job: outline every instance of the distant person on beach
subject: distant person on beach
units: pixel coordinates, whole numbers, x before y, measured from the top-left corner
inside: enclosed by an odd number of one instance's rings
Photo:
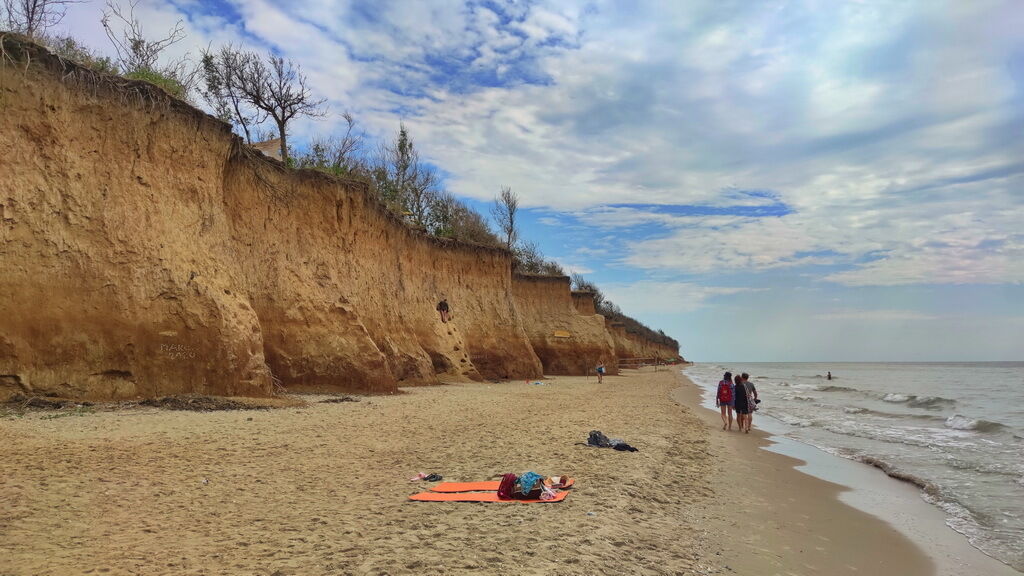
[[[746,373],[742,373],[741,378],[747,393],[748,403],[750,410],[746,420],[746,431],[749,432],[752,425],[752,418],[753,414],[758,408],[757,404],[759,403],[758,394],[755,386],[749,379],[749,375]]]
[[[736,375],[734,379],[734,409],[736,413],[736,419],[739,426],[739,430],[749,433],[749,427],[747,424],[750,412],[750,404],[753,404],[752,399],[748,398],[747,390],[740,375]]]
[[[601,359],[598,364],[596,368],[598,383],[603,383],[603,376],[606,372],[604,359]]]
[[[439,312],[441,321],[445,323],[449,320],[450,316],[450,309],[448,304],[446,298],[443,298],[437,305],[436,310]]]
[[[830,370],[827,374],[827,380],[831,381],[832,380],[832,376]]]
[[[732,429],[733,415],[733,402],[734,398],[733,389],[732,376],[731,372],[724,372],[723,380],[719,382],[716,397],[716,406],[720,407],[723,424],[723,430]]]

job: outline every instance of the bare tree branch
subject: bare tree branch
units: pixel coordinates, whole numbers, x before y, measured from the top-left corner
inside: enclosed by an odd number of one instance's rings
[[[239,69],[235,79],[239,91],[245,101],[252,106],[267,113],[277,126],[281,144],[282,161],[288,162],[287,131],[288,123],[296,117],[321,117],[326,115],[325,99],[315,99],[306,84],[306,77],[302,74],[299,66],[292,61],[270,54],[265,61],[250,53],[239,64]]]
[[[115,48],[118,66],[123,75],[151,81],[165,79],[169,79],[178,85],[181,98],[187,97],[194,88],[199,76],[200,69],[192,64],[187,56],[161,64],[160,60],[166,50],[186,37],[183,23],[180,19],[165,36],[153,40],[147,39],[142,24],[134,12],[140,0],[129,0],[127,11],[113,0],[108,0],[101,21],[106,34]]]
[[[519,233],[517,222],[517,214],[519,202],[518,197],[510,188],[506,186],[501,189],[499,196],[495,198],[494,205],[491,209],[491,214],[497,224],[500,233],[503,237],[506,249],[512,251],[518,241]]]
[[[218,52],[213,52],[209,47],[202,52],[201,63],[201,71],[203,86],[199,91],[201,96],[210,104],[217,116],[240,128],[249,144],[254,143],[252,131],[269,117],[268,113],[253,106],[247,102],[239,86],[239,75],[246,65],[246,58],[256,57],[229,44],[220,48]]]
[[[8,29],[33,38],[43,37],[48,29],[58,24],[63,20],[68,5],[78,3],[82,0],[3,0],[3,19]]]

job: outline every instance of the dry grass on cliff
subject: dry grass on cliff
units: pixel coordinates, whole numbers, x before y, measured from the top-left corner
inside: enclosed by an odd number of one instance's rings
[[[707,429],[668,396],[679,383],[672,372],[633,373],[598,384],[594,379],[559,377],[540,387],[521,383],[470,383],[408,389],[406,394],[261,412],[221,412],[119,411],[46,421],[35,416],[0,421],[0,461],[6,463],[0,489],[0,550],[5,575],[87,573],[167,575],[260,574],[669,574],[697,572],[705,546],[699,503],[711,496]],[[410,502],[406,497],[429,486],[408,481],[417,472],[438,472],[451,481],[484,480],[501,473],[529,471],[576,476],[577,485],[564,503],[535,505]],[[626,440],[641,450],[629,453],[578,446],[593,428]]]

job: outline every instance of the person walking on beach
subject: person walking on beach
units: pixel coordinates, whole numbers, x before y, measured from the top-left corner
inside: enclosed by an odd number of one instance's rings
[[[733,414],[733,401],[734,397],[733,392],[732,376],[731,372],[724,372],[723,380],[719,382],[716,397],[716,406],[720,407],[723,424],[723,430],[732,430]]]
[[[746,388],[743,383],[741,375],[736,375],[734,379],[734,409],[736,413],[736,419],[739,426],[739,430],[749,433],[749,428],[747,424],[750,412],[750,406],[753,402],[748,396]]]
[[[748,401],[749,413],[746,418],[746,432],[749,432],[752,425],[752,420],[753,412],[757,410],[758,408],[757,404],[759,403],[758,394],[755,386],[749,379],[749,375],[746,373],[742,373],[741,378],[747,394]]]
[[[602,358],[599,362],[596,368],[598,383],[603,383],[603,376],[606,372],[604,359]]]
[[[449,316],[450,310],[446,298],[443,298],[437,305],[436,310],[439,312],[441,321],[445,323],[449,320]]]

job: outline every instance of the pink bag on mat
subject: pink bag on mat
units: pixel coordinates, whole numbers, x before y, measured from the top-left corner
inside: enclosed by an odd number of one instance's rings
[[[518,478],[516,474],[509,473],[503,475],[497,490],[497,494],[498,498],[504,500],[513,499],[513,493]]]

